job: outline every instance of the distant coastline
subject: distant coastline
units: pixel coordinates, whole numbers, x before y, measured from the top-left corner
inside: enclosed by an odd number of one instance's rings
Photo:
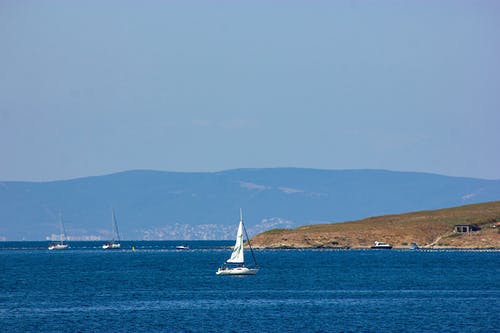
[[[490,180],[462,178],[416,172],[399,172],[383,170],[324,170],[297,168],[259,168],[230,170],[212,173],[173,172],[134,170],[97,177],[90,177],[54,182],[3,182],[0,186],[0,240],[29,240],[58,239],[59,223],[57,217],[59,212],[63,213],[68,238],[72,240],[81,239],[110,238],[109,219],[111,206],[115,209],[120,225],[120,232],[124,238],[152,240],[205,239],[234,239],[234,221],[241,207],[244,211],[249,233],[255,235],[273,228],[295,228],[300,225],[358,220],[366,217],[442,208],[500,200],[500,180]]]
[[[411,249],[413,244],[417,245],[419,249],[442,249],[495,250],[500,249],[500,201],[469,205],[444,209],[374,217],[356,221],[332,224],[321,224],[304,226],[293,229],[275,229],[256,235],[251,241],[252,246],[256,248],[275,249],[368,249],[377,241],[381,241],[391,244],[394,249]]]

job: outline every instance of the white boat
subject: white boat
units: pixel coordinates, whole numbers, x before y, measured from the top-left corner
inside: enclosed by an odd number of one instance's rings
[[[255,258],[246,229],[243,223],[242,214],[240,209],[240,220],[237,233],[235,246],[234,247],[230,258],[220,267],[218,269],[216,273],[218,275],[255,275],[260,270],[256,262]],[[249,267],[245,266],[244,253],[243,234],[244,230],[254,263],[253,265]]]
[[[113,236],[111,241],[101,246],[104,250],[121,249],[120,238],[117,223],[115,213],[113,208],[112,211],[112,232]]]
[[[102,248],[106,250],[113,249],[120,249],[122,244],[112,241],[103,245]]]
[[[175,249],[180,250],[188,250],[190,249],[188,245],[179,245],[175,247],[177,248]]]
[[[60,213],[59,212],[60,232],[60,241],[58,242],[53,243],[48,246],[48,250],[64,250],[70,247],[69,246],[69,245],[65,243],[64,242],[66,238],[66,234],[62,218],[62,214]]]
[[[384,242],[375,241],[373,246],[371,246],[371,249],[392,249],[392,245],[388,244]]]
[[[69,245],[67,244],[58,243],[54,243],[49,245],[48,250],[64,250],[69,248]]]

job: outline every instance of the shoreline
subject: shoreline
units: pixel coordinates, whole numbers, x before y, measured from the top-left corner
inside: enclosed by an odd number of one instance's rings
[[[411,249],[413,243],[420,249],[500,249],[500,201],[462,206],[429,211],[412,212],[403,214],[369,217],[362,220],[337,223],[304,225],[293,229],[274,229],[258,234],[251,239],[252,246],[256,248],[333,248],[367,249],[380,242],[391,245],[393,249]],[[389,249],[378,248],[377,251]]]
[[[354,248],[346,247],[293,247],[285,246],[283,247],[252,247],[253,249],[258,251],[262,250],[291,251],[299,250],[302,251],[363,251],[386,252],[396,251],[413,252],[431,252],[452,251],[475,252],[500,252],[500,248],[462,248],[456,247],[424,248],[420,248],[416,249],[399,247],[400,248],[384,249],[375,249],[364,247],[352,247]]]

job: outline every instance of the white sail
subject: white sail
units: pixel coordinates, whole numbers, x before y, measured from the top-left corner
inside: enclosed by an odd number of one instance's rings
[[[243,240],[243,222],[241,218],[240,221],[237,233],[236,242],[232,253],[230,259],[227,260],[227,263],[231,263],[242,264],[244,263],[244,259]]]

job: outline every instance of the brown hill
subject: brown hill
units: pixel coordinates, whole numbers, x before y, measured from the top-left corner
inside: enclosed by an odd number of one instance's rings
[[[436,248],[500,248],[500,201],[429,211],[423,211],[397,215],[389,215],[369,218],[357,221],[332,224],[323,224],[303,226],[295,229],[275,229],[259,234],[252,239],[252,246],[259,248],[368,248],[376,241],[383,241],[391,244],[396,248],[407,248],[413,243],[417,243],[419,247]],[[468,233],[455,233],[453,227],[458,224],[475,225],[478,230]]]

